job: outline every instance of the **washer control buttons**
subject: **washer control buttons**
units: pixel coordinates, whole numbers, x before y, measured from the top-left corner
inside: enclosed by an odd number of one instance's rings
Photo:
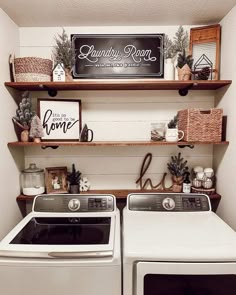
[[[169,211],[173,210],[175,207],[175,202],[173,198],[168,197],[164,199],[163,198],[162,204],[163,208]]]
[[[70,211],[78,211],[80,207],[80,202],[79,200],[74,198],[75,199],[71,199],[68,204],[68,207]]]

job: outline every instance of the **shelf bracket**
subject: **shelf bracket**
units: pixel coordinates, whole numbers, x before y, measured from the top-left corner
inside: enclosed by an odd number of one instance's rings
[[[41,149],[45,150],[45,149],[49,148],[56,149],[60,146],[41,146]]]
[[[179,148],[183,148],[188,147],[191,149],[195,148],[194,147],[194,145],[192,144],[188,145],[178,145]]]
[[[198,83],[193,83],[184,88],[180,89],[179,88],[179,92],[178,90],[180,96],[186,96],[188,94],[188,90],[192,88],[195,84],[196,84]]]
[[[52,97],[58,96],[57,95],[58,91],[55,89],[53,89],[45,85],[41,84],[40,83],[39,87],[42,88],[47,91],[49,96]]]

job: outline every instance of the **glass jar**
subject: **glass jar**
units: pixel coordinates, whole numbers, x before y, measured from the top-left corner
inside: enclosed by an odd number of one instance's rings
[[[22,193],[25,195],[33,196],[35,195],[44,193],[45,189],[45,185],[44,170],[37,167],[35,163],[31,163],[28,168],[23,170],[21,174],[21,183]]]

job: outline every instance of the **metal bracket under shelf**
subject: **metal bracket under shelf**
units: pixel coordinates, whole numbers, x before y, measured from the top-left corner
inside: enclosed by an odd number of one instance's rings
[[[57,89],[53,89],[49,87],[42,84],[40,84],[39,87],[44,89],[49,93],[47,94],[51,97],[53,97],[57,96],[58,92],[58,90]]]
[[[192,144],[188,145],[178,145],[179,148],[183,148],[187,147],[191,149],[193,149],[195,146]]]
[[[45,150],[45,149],[49,148],[56,149],[60,147],[58,146],[41,146],[41,149]]]
[[[184,88],[178,90],[179,95],[182,96],[186,96],[188,94],[188,90],[192,89],[194,86],[198,86],[198,83],[197,82],[193,82],[193,83]]]

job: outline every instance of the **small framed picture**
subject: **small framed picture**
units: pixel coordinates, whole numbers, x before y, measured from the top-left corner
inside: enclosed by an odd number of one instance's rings
[[[46,188],[46,192],[49,193],[67,193],[67,179],[66,181],[67,175],[67,167],[49,167],[45,169],[46,171],[45,176]]]
[[[38,116],[40,117],[43,128],[44,133],[44,137],[42,137],[42,141],[79,141],[82,123],[81,112],[81,100],[48,99],[40,98],[38,100]]]

